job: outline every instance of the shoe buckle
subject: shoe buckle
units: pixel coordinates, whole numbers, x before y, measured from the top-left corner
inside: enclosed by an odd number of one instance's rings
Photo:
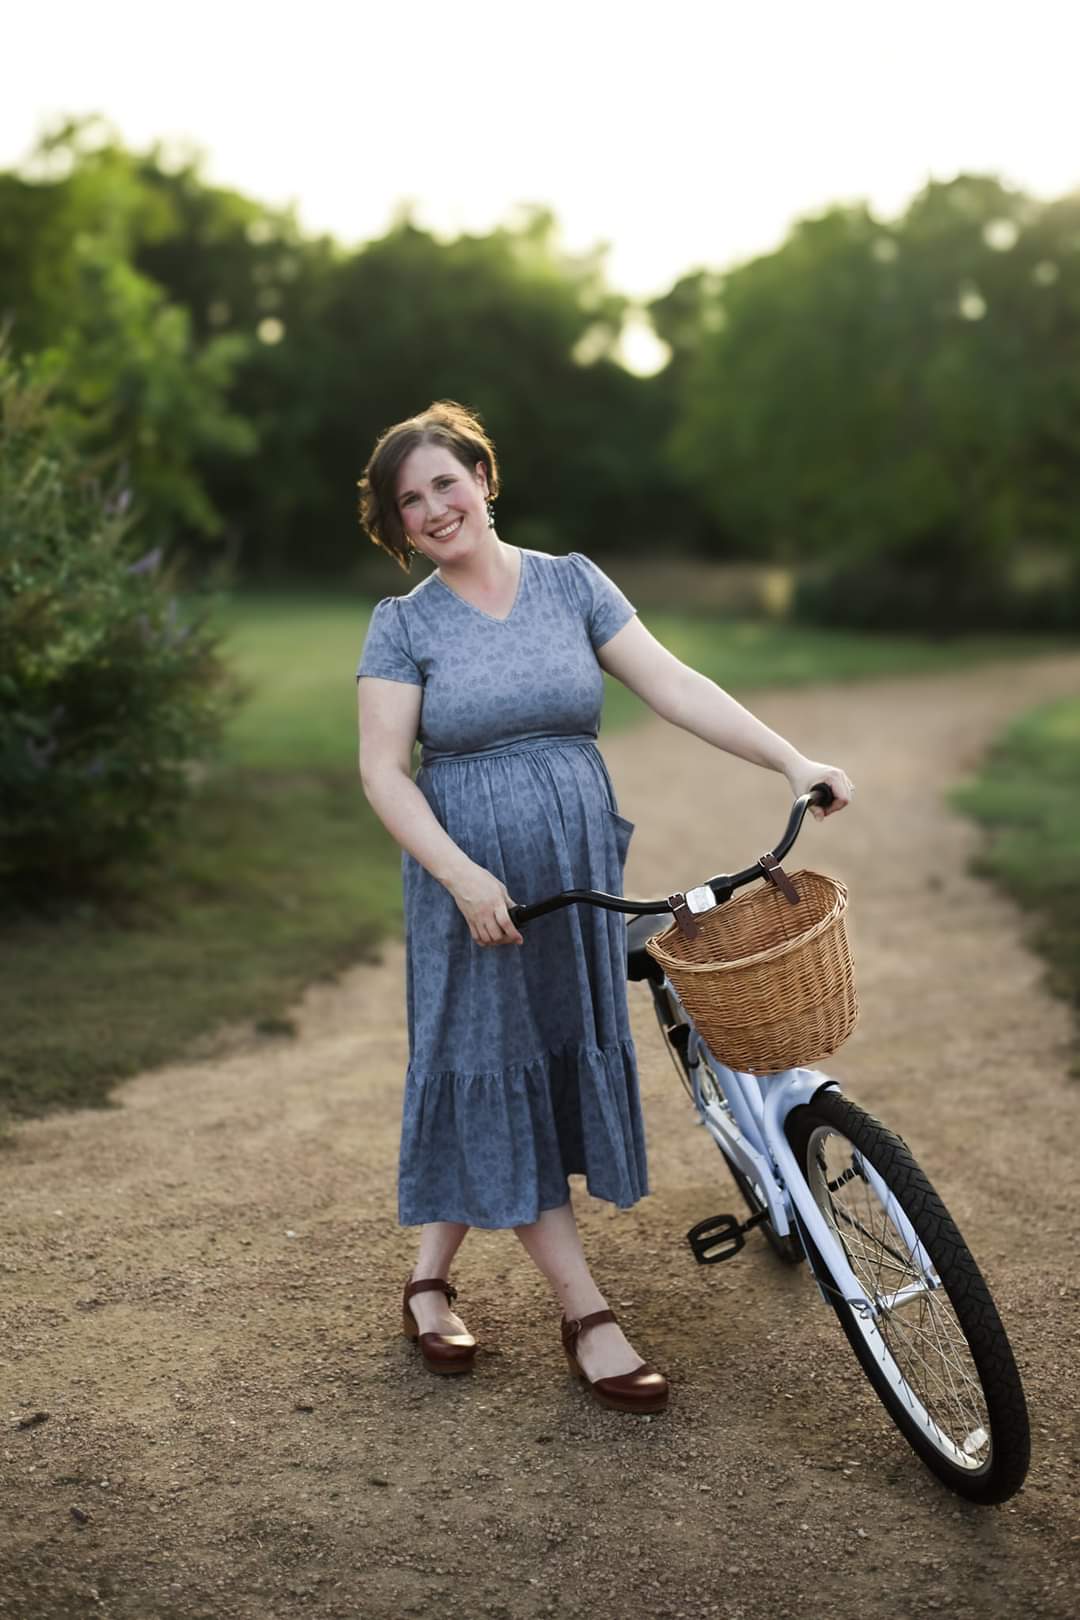
[[[445,1285],[448,1302],[451,1303],[457,1298],[457,1289],[448,1283]]]

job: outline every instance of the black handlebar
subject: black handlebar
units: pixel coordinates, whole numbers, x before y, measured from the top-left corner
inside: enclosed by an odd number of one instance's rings
[[[652,901],[633,900],[588,889],[576,889],[565,891],[529,905],[518,905],[509,909],[510,921],[518,927],[540,916],[571,904],[582,903],[635,915],[663,915],[671,910],[670,897]],[[794,844],[811,803],[825,809],[833,802],[834,794],[829,785],[821,781],[795,800],[784,832],[778,844],[769,854],[780,862]],[[765,875],[761,863],[756,863],[738,873],[713,877],[701,886],[711,890],[717,904],[727,901],[737,889]]]

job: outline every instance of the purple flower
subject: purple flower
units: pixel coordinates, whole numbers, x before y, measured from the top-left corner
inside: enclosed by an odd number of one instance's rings
[[[150,574],[156,571],[162,561],[163,551],[162,546],[156,546],[135,563],[129,565],[127,572],[132,575]]]
[[[105,504],[106,513],[110,516],[122,516],[129,510],[132,499],[132,492],[130,488],[124,488],[108,499]]]

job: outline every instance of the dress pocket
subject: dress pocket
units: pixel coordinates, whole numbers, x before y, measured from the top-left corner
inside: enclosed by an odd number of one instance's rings
[[[627,856],[631,839],[635,829],[635,824],[617,811],[608,810],[613,825],[620,866],[624,866]]]

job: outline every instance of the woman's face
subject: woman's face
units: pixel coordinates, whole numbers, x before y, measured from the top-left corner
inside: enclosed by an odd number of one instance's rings
[[[482,462],[471,472],[444,446],[423,443],[411,452],[400,468],[396,493],[399,512],[406,536],[421,553],[437,563],[463,560],[489,533],[486,504],[487,480]]]

